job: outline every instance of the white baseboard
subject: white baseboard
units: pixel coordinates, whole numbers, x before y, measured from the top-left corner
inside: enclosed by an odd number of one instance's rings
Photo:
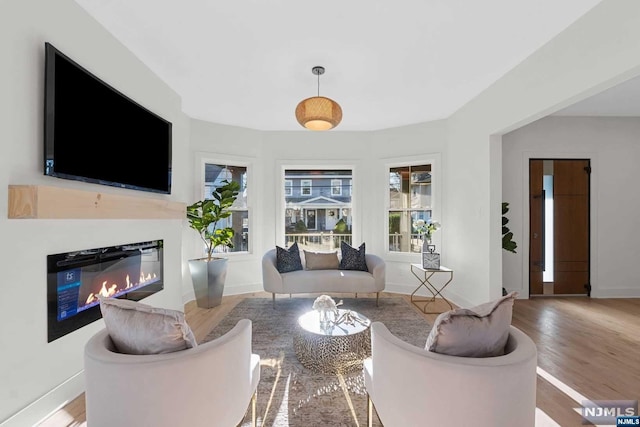
[[[35,426],[69,403],[85,391],[84,375],[84,371],[81,371],[76,374],[41,397],[0,424],[0,427],[14,427]]]
[[[385,286],[385,291],[400,294],[411,295],[414,291],[417,285],[413,284],[411,285],[403,284],[391,283],[387,282]],[[454,304],[459,307],[471,307],[475,305],[459,295],[453,292],[451,292],[446,289],[443,292],[444,296],[448,299]],[[420,294],[421,296],[424,294]]]
[[[188,292],[183,293],[182,300],[183,298],[183,304],[185,304],[190,301],[195,300],[195,293],[192,288],[191,290],[187,291]]]
[[[252,284],[231,286],[225,286],[223,296],[236,295],[248,293],[260,292],[264,290],[262,284],[263,283],[256,283]],[[187,302],[195,300],[195,294],[192,289],[182,294],[184,295],[182,296],[183,302],[185,305]]]
[[[252,284],[225,287],[224,296],[233,295],[237,295],[263,291],[264,289],[261,282]],[[409,295],[415,290],[415,285],[400,284],[394,283],[386,283],[385,290],[387,292]],[[446,298],[459,307],[470,307],[474,305],[458,294],[444,290],[444,294]],[[195,299],[195,295],[192,291],[187,293],[183,294],[183,302],[186,303]]]
[[[640,298],[640,289],[634,288],[628,288],[626,289],[592,289],[591,297],[596,298]]]
[[[225,287],[224,295],[236,295],[248,293],[260,292],[264,291],[262,283],[253,283],[255,284],[240,285]]]

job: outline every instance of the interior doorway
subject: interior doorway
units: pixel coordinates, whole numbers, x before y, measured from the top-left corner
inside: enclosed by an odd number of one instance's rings
[[[529,288],[531,296],[550,295],[590,295],[590,179],[591,168],[589,159],[530,159],[529,168],[530,243],[529,258]]]

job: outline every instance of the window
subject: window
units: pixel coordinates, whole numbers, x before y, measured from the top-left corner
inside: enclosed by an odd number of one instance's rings
[[[332,179],[331,182],[331,195],[334,196],[341,196],[342,194],[342,180],[338,179]]]
[[[339,248],[342,240],[351,245],[352,219],[352,200],[351,195],[342,190],[343,183],[350,182],[352,175],[352,170],[302,170],[286,169],[284,173],[285,190],[284,195],[285,214],[284,219],[285,243],[288,247],[295,243],[302,249],[313,251],[332,251]],[[286,191],[288,181],[300,184],[300,191]]]
[[[422,243],[419,236],[413,226],[414,221],[421,219],[426,221],[432,218],[432,165],[427,163],[422,165],[394,167],[389,168],[389,207],[388,214],[389,234],[388,239],[390,252],[418,253],[422,251]]]
[[[249,252],[249,211],[247,201],[247,167],[205,163],[204,196],[205,199],[213,199],[212,193],[215,188],[221,185],[223,180],[239,182],[240,186],[240,190],[236,200],[230,209],[232,212],[231,216],[225,219],[217,224],[217,229],[231,227],[235,232],[233,240],[234,248],[219,247],[215,249],[215,253],[226,252]]]
[[[312,180],[302,180],[300,181],[301,195],[306,196],[310,196],[312,193]]]
[[[285,185],[284,192],[285,196],[292,196],[293,194],[292,190],[293,188],[293,181],[291,180],[285,180]]]

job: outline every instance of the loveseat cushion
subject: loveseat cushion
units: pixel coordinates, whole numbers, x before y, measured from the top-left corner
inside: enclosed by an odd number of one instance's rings
[[[362,293],[378,291],[374,277],[371,273],[359,271],[339,270],[304,270],[281,274],[282,282],[282,293],[329,293],[333,292],[340,293],[362,292]]]
[[[276,246],[276,266],[277,270],[281,273],[285,273],[293,271],[302,270],[303,268],[299,250],[298,246],[296,241],[289,249],[285,249],[278,246]]]
[[[363,271],[367,272],[368,270],[366,262],[365,243],[362,243],[358,249],[353,248],[353,247],[343,241],[342,240],[341,247],[342,257],[339,268],[342,270],[352,270]]]
[[[184,313],[174,310],[153,307],[134,301],[112,298],[99,297],[101,310],[109,336],[118,352],[126,354],[144,355],[169,353],[197,346],[196,340],[192,331],[185,320]]]
[[[454,356],[473,357],[490,357],[504,355],[512,318],[512,309],[517,293],[513,292],[494,301],[468,309],[456,309],[440,314],[437,318],[426,342],[426,349],[433,352]]]

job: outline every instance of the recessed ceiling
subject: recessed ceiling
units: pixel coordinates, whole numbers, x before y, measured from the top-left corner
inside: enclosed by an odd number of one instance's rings
[[[640,117],[640,77],[636,77],[570,106],[557,112],[552,115],[559,116],[605,116],[628,117]]]
[[[332,98],[343,107],[343,119],[337,131],[374,130],[446,118],[597,4],[601,0],[398,0],[394,1],[364,0],[310,2],[303,0],[262,1],[258,0],[221,1],[207,0],[159,1],[155,0],[75,0],[182,97],[184,112],[191,117],[218,123],[263,130],[303,130],[295,119],[294,110],[299,101],[317,94],[317,80],[310,70],[317,65],[325,66],[326,72],[320,79],[320,95]]]

